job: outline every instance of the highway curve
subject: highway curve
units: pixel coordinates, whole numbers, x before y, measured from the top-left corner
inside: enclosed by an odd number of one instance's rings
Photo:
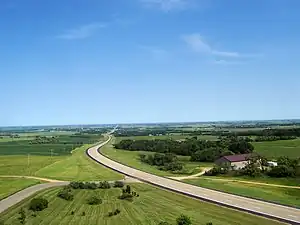
[[[300,224],[300,209],[280,205],[248,198],[225,193],[191,185],[170,179],[158,176],[129,167],[114,161],[106,157],[97,150],[112,140],[110,135],[108,140],[87,150],[87,155],[97,162],[105,166],[128,176],[156,186],[186,195],[192,197],[225,206],[236,209],[263,216],[268,218],[275,219],[292,224]]]

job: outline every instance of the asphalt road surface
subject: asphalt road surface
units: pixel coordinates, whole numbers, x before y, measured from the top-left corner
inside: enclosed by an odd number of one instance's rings
[[[99,153],[98,149],[109,142],[111,138],[110,135],[108,140],[102,143],[87,150],[87,154],[93,159],[99,163],[126,175],[154,185],[192,197],[232,208],[237,209],[259,215],[289,223],[294,224],[300,224],[300,209],[289,207],[253,199],[234,195],[199,187],[162,177],[151,174],[123,165],[108,158]]]
[[[52,182],[50,183],[40,184],[29,187],[10,196],[0,201],[0,213],[1,213],[9,208],[14,205],[18,203],[36,193],[43,190],[54,187],[64,186],[69,184],[69,182]]]

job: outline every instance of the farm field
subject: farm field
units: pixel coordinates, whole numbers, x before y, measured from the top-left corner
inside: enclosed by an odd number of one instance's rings
[[[144,154],[154,154],[154,153],[139,151],[128,151],[115,149],[112,144],[114,140],[112,142],[106,145],[102,148],[101,147],[101,152],[108,157],[114,160],[124,164],[141,170],[147,172],[161,176],[179,176],[185,174],[193,174],[201,172],[201,167],[210,167],[213,165],[210,163],[205,163],[191,162],[189,161],[189,157],[182,156],[178,156],[179,160],[185,165],[185,170],[180,173],[176,174],[168,171],[164,171],[157,169],[157,167],[144,163],[141,162],[139,158],[139,154],[143,153]]]
[[[121,192],[121,189],[116,189],[78,190],[74,191],[74,200],[70,202],[56,197],[57,194],[60,189],[49,189],[37,195],[42,196],[49,201],[49,208],[37,213],[35,218],[26,208],[27,219],[27,223],[32,225],[61,224],[61,225],[68,224],[96,224],[117,225],[121,224],[142,225],[157,225],[159,222],[164,221],[174,224],[177,217],[182,214],[189,216],[192,220],[192,224],[199,225],[211,222],[215,225],[230,225],[234,224],[253,225],[259,224],[270,225],[279,225],[281,223],[263,218],[218,206],[179,195],[144,184],[132,184],[131,188],[141,196],[134,198],[133,202],[117,199]],[[1,214],[1,218],[6,225],[17,224],[19,215],[20,207],[27,208],[30,198],[20,204]],[[104,201],[101,205],[92,206],[86,205],[86,199],[96,194]],[[109,217],[107,213],[117,209],[121,210],[120,215]],[[70,215],[73,210],[75,215]],[[84,211],[86,216],[81,216]]]
[[[270,159],[277,158],[281,156],[287,156],[291,158],[299,158],[300,156],[300,138],[293,140],[281,140],[277,141],[259,142],[254,142],[252,143],[255,148],[255,151],[266,157]]]
[[[84,144],[88,144],[95,143],[102,139],[103,137],[99,135],[74,135],[66,136],[68,135],[63,135],[54,138],[52,143],[52,135],[50,138],[45,136],[40,136],[38,137],[48,138],[45,143],[41,142],[46,140],[42,139],[28,140],[17,140],[4,142],[3,139],[0,143],[0,154],[3,155],[28,155],[26,154],[37,155],[53,156],[70,155],[71,150]]]
[[[79,181],[85,181],[108,180],[115,180],[124,178],[123,176],[95,162],[87,156],[85,152],[91,145],[85,145],[80,147],[73,151],[71,156],[68,156],[61,160],[38,170],[35,174],[36,176],[49,178],[70,181],[74,180]]]
[[[122,137],[116,137],[116,142],[118,142],[125,139],[145,140],[165,139],[182,140],[186,139],[187,138],[192,138],[193,136],[186,135],[182,135],[175,134],[173,135],[152,136],[140,136]],[[213,141],[218,139],[218,137],[217,136],[207,135],[201,135],[196,137],[201,140],[209,140]]]
[[[31,179],[12,178],[4,178],[0,177],[0,200],[9,196],[10,195],[19,191],[30,186],[41,183],[40,181]]]
[[[189,180],[184,180],[185,183],[187,183],[206,188],[222,191],[233,194],[260,199],[262,200],[271,201],[277,203],[284,204],[297,207],[300,207],[300,189],[283,188],[267,186],[262,186],[255,184],[248,184],[222,180],[212,179],[203,177]]]

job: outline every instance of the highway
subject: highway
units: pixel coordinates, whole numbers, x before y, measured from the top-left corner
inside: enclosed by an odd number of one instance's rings
[[[128,176],[156,186],[199,199],[236,209],[244,211],[269,218],[278,220],[292,224],[300,224],[300,209],[280,205],[248,198],[220,192],[184,183],[170,179],[158,176],[141,171],[119,163],[112,160],[99,153],[98,149],[99,149],[111,140],[111,136],[110,134],[108,140],[87,150],[87,155],[97,162],[105,166]]]

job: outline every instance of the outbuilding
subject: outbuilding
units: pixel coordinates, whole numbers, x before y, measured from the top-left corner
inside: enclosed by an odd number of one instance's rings
[[[215,161],[216,164],[220,166],[223,166],[224,164],[230,167],[235,170],[236,169],[241,169],[245,167],[249,162],[251,155],[252,154],[241,154],[237,155],[234,155],[224,156]]]

